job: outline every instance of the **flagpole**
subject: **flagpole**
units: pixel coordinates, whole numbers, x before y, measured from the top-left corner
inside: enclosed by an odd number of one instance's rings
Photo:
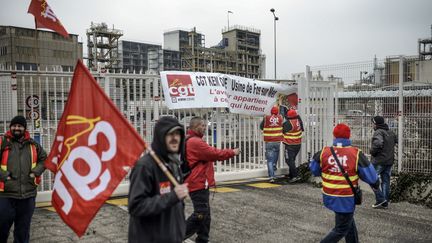
[[[229,10],[227,13],[227,22],[228,20],[227,30],[229,30]]]
[[[36,68],[38,72],[39,70],[39,42],[37,26],[37,22],[36,18],[34,18],[35,24],[35,38],[36,50],[35,57],[36,55],[35,61],[36,59]]]
[[[168,178],[170,181],[174,186],[178,186],[179,184],[172,174],[171,173],[167,168],[162,162],[152,149],[149,146],[148,150],[153,159],[155,160],[157,164],[164,173]]]

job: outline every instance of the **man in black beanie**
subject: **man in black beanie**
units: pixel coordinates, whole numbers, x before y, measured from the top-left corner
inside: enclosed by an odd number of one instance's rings
[[[1,163],[0,176],[0,242],[7,242],[11,226],[14,224],[14,242],[29,242],[31,220],[35,206],[35,200],[37,192],[37,187],[41,180],[41,176],[45,169],[44,164],[47,157],[46,153],[40,145],[30,137],[29,131],[26,131],[27,125],[26,119],[22,116],[16,116],[11,120],[10,129],[4,136],[0,138],[0,159]]]
[[[375,168],[380,179],[381,183],[381,189],[373,189],[376,197],[376,203],[371,207],[376,208],[387,208],[388,206],[390,190],[390,183],[391,169],[394,162],[394,149],[395,145],[398,141],[397,136],[390,130],[388,126],[385,122],[383,116],[374,116],[372,120],[374,131],[372,138],[372,141],[370,153],[372,157],[371,161]]]

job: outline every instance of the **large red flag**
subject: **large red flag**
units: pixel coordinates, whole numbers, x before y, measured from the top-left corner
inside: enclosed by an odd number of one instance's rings
[[[57,129],[56,136],[45,166],[52,171],[55,175],[52,197],[52,205],[63,220],[79,237],[83,235],[89,224],[100,208],[109,197],[127,173],[128,169],[133,166],[146,147],[145,143],[140,136],[130,124],[122,115],[100,87],[84,65],[79,60],[76,66],[67,103]]]
[[[56,16],[53,11],[45,0],[32,0],[28,9],[28,13],[31,13],[35,18],[36,28],[43,28],[50,29],[65,37],[69,38],[69,35],[63,26],[60,21]]]

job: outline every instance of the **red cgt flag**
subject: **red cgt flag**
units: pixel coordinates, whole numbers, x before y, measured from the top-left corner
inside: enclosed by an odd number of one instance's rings
[[[52,197],[52,205],[66,224],[80,237],[84,234],[89,224],[104,202],[108,199],[127,173],[128,168],[132,167],[147,146],[140,136],[114,105],[112,101],[108,98],[84,65],[79,60],[76,66],[67,103],[57,129],[56,137],[46,162],[46,167],[52,171],[55,175]]]
[[[67,38],[69,38],[69,35],[63,26],[60,21],[56,16],[53,11],[45,0],[32,0],[28,9],[28,13],[31,13],[35,18],[36,28],[43,28],[50,29]]]

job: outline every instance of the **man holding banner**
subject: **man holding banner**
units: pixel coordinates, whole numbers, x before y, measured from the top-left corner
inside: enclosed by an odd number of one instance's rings
[[[145,154],[136,164],[131,173],[130,178],[129,203],[128,205],[130,217],[129,226],[129,242],[149,242],[180,243],[184,239],[186,224],[185,226],[184,206],[183,199],[188,196],[188,189],[187,184],[182,184],[175,187],[167,176],[158,166],[151,154]],[[180,167],[184,160],[184,153],[185,133],[183,128],[179,122],[174,117],[163,117],[155,124],[153,141],[151,146],[153,150],[172,174],[177,182],[183,182],[183,177]]]
[[[284,139],[283,142],[285,146],[285,161],[289,167],[288,182],[293,183],[298,181],[301,179],[298,175],[298,171],[295,164],[296,157],[299,152],[301,148],[301,143],[302,133],[304,130],[303,123],[301,119],[296,110],[292,109],[287,112],[287,119],[283,125],[283,135]]]
[[[263,136],[265,143],[266,152],[265,153],[266,158],[268,167],[268,174],[270,179],[270,183],[275,183],[275,171],[277,168],[277,163],[279,156],[280,144],[283,140],[282,126],[283,122],[283,117],[278,114],[279,110],[277,106],[273,106],[271,110],[271,115],[266,115],[260,125],[260,129],[263,130]]]
[[[203,139],[206,127],[206,124],[203,118],[199,117],[193,117],[190,122],[189,129],[187,133],[186,151],[188,164],[191,171],[186,180],[189,185],[190,194],[193,205],[194,211],[187,220],[186,225],[186,239],[197,233],[196,242],[199,243],[207,243],[209,240],[209,236],[211,221],[211,215],[209,198],[210,194],[209,188],[216,186],[214,171],[214,161],[220,161],[229,159],[237,155],[241,152],[239,148],[229,149],[219,149],[209,145]]]

